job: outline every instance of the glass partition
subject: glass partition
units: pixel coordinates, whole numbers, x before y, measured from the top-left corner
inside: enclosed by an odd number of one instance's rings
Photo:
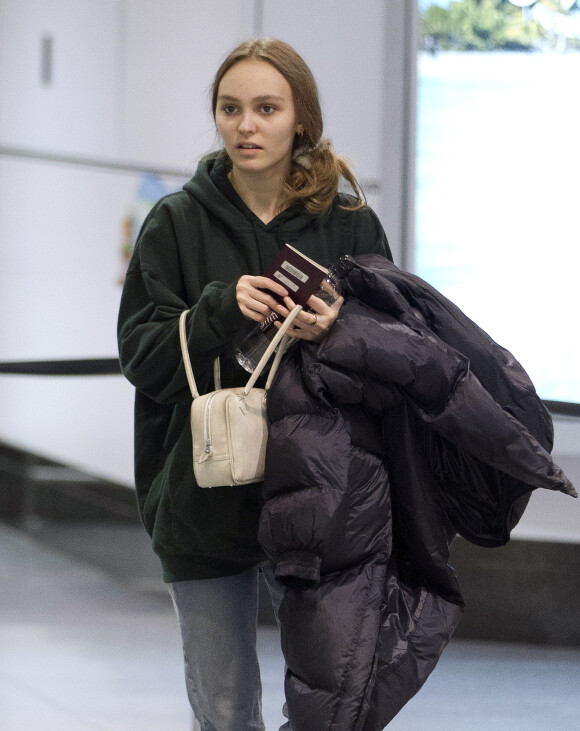
[[[509,348],[530,374],[542,399],[580,404],[579,264],[580,260],[580,136],[580,12],[576,2],[477,0],[449,2],[419,2],[423,36],[418,65],[417,180],[415,271],[456,303],[502,345]]]

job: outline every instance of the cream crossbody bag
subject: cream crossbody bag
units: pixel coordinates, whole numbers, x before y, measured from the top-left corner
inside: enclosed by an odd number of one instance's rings
[[[188,381],[193,400],[191,407],[191,424],[193,451],[193,468],[197,486],[204,487],[242,485],[261,481],[264,477],[267,434],[266,407],[266,396],[283,354],[287,340],[286,331],[303,307],[296,305],[285,320],[260,360],[245,387],[220,389],[219,358],[214,365],[214,382],[217,390],[200,396],[197,389],[192,369],[187,345],[186,326],[187,310],[181,313],[179,324],[180,345]],[[269,373],[265,388],[252,388],[278,344],[280,344]]]

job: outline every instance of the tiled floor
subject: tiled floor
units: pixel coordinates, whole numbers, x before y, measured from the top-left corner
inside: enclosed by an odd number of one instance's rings
[[[105,572],[91,567],[13,528],[0,526],[0,731],[192,731],[192,719],[186,702],[177,629],[169,600],[163,591],[144,591]],[[580,650],[455,641],[450,645],[428,683],[388,727],[394,731],[580,731]],[[282,661],[275,629],[267,626],[260,631],[259,645],[264,687],[264,713],[268,731],[275,731],[282,721]]]

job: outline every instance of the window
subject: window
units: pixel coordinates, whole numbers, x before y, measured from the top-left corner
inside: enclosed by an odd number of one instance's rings
[[[580,338],[578,325],[580,270],[580,140],[577,130],[580,117],[580,12],[574,3],[561,4],[539,0],[531,7],[521,7],[526,1],[466,0],[451,3],[419,2],[422,26],[422,44],[418,66],[418,103],[415,271],[452,300],[523,364],[543,399],[580,403]]]

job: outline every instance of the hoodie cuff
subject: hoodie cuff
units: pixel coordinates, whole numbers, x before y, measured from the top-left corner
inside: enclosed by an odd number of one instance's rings
[[[224,326],[224,334],[228,337],[232,337],[239,333],[240,329],[249,324],[255,325],[244,316],[239,307],[236,297],[236,281],[226,286],[222,291],[222,295],[220,319]]]

